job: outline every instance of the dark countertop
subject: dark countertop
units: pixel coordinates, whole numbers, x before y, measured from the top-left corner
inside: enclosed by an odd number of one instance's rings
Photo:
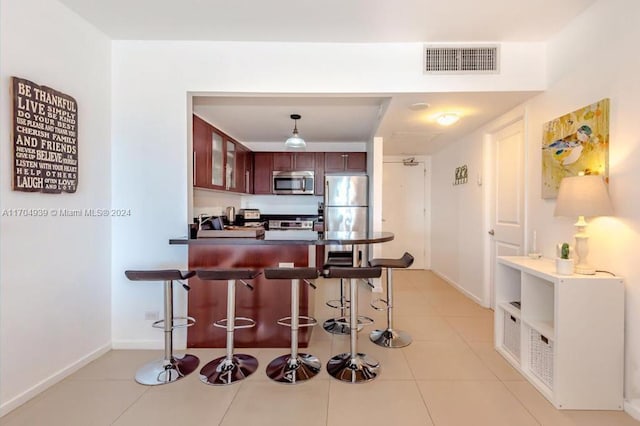
[[[289,238],[280,236],[276,238],[266,234],[262,237],[256,238],[202,238],[192,239],[184,237],[180,238],[170,239],[168,244],[175,245],[340,245],[380,243],[390,241],[394,239],[394,234],[389,232],[360,233],[346,232],[329,232],[323,234],[322,238],[316,236],[311,238],[309,232],[302,236],[293,235]]]

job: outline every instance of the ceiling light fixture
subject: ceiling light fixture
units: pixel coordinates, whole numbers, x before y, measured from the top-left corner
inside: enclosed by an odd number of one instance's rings
[[[443,113],[439,115],[436,118],[437,123],[443,126],[449,126],[457,122],[460,118],[460,116],[456,113]]]
[[[306,149],[306,143],[303,138],[299,137],[297,127],[297,120],[301,119],[301,115],[297,114],[290,114],[290,118],[294,120],[294,124],[293,135],[286,140],[285,145],[288,149]]]
[[[409,109],[415,111],[419,111],[427,109],[430,107],[430,104],[425,102],[418,102],[411,104],[409,107]]]

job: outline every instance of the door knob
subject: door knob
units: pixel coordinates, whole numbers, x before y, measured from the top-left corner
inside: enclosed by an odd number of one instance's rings
[[[492,236],[496,234],[495,233],[494,229],[492,229],[488,231],[488,234]]]

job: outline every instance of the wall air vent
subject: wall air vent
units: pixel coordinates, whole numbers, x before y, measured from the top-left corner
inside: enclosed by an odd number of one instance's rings
[[[441,46],[425,46],[424,55],[425,60],[424,65],[424,71],[427,73],[498,73],[498,55],[499,51],[498,46]]]

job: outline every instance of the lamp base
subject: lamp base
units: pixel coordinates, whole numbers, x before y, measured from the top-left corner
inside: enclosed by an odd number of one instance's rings
[[[595,267],[589,266],[591,265],[581,264],[577,264],[575,267],[575,273],[585,275],[595,275],[596,272]]]

